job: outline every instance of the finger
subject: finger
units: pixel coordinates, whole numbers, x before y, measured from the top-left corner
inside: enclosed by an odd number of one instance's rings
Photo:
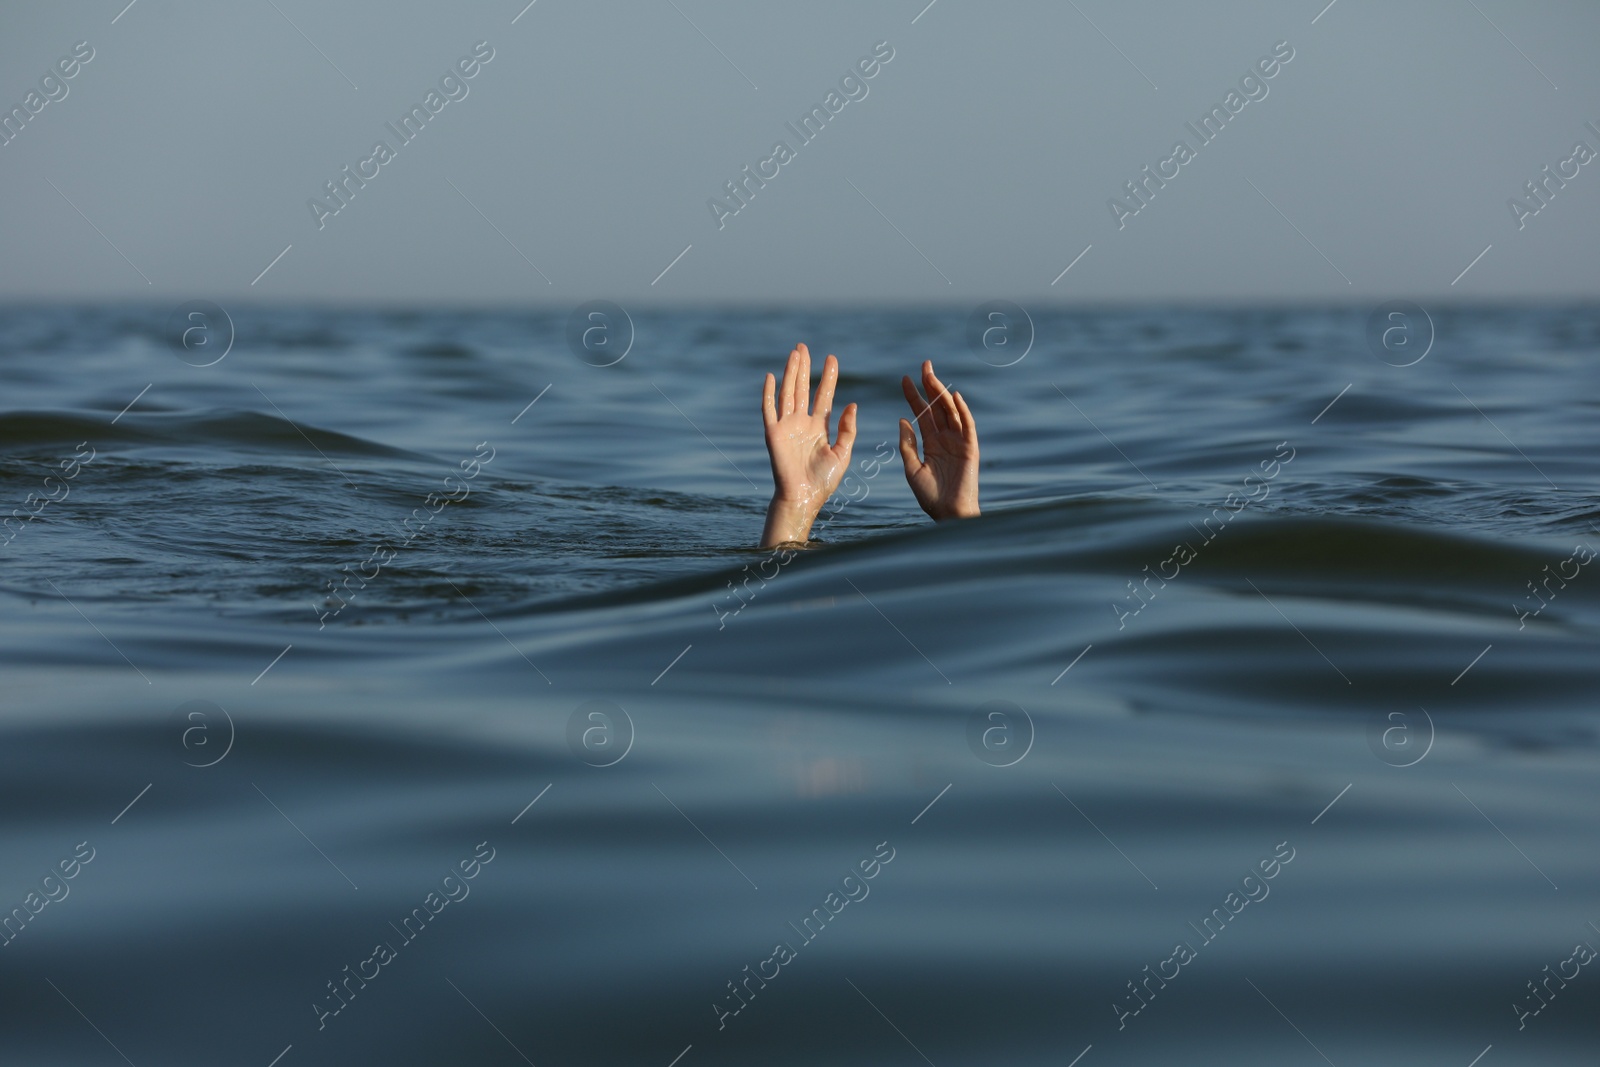
[[[947,428],[947,417],[941,402],[941,383],[935,384],[937,380],[930,381],[928,374],[928,365],[925,360],[922,370],[922,389],[927,398],[923,403],[924,417],[918,420],[923,432],[925,444],[929,433],[935,434],[944,432]]]
[[[909,421],[902,418],[899,422],[900,435],[899,450],[903,461],[905,473],[908,480],[912,478],[922,465],[917,453],[916,435]]]
[[[821,380],[817,393],[814,413],[826,417],[831,410],[839,373],[839,362],[833,355],[829,355],[825,361]]]
[[[937,421],[941,428],[961,431],[960,411],[955,404],[950,391],[935,375],[931,361],[924,361],[924,382],[932,404],[937,415]]]
[[[786,416],[794,412],[795,406],[795,388],[797,380],[799,365],[799,351],[796,349],[791,351],[785,368],[782,386],[781,403],[779,410],[780,416]]]
[[[902,381],[903,392],[924,438],[936,432],[935,424],[929,406],[909,376],[903,376]]]
[[[811,368],[809,351],[806,345],[802,343],[796,347],[800,355],[800,370],[796,395],[797,410],[801,415],[810,414],[811,394]]]
[[[775,425],[777,418],[775,399],[775,379],[773,374],[769,372],[765,375],[762,399],[762,411],[764,427],[770,428]]]
[[[847,463],[857,434],[857,405],[851,402],[843,411],[840,418],[834,448],[835,453],[843,462]]]
[[[954,397],[962,417],[962,430],[965,441],[974,451],[978,446],[978,434],[974,418],[964,398],[960,393],[956,392]]]

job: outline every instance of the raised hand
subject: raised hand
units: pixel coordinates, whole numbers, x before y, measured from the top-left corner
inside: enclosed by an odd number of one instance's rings
[[[810,355],[806,345],[800,343],[789,355],[779,395],[773,374],[765,375],[762,403],[765,436],[775,487],[760,545],[765,548],[789,542],[806,542],[815,519],[824,502],[834,493],[848,468],[856,430],[857,405],[847,404],[839,419],[835,441],[829,445],[829,421],[839,370],[835,356],[827,356],[813,406],[808,410],[811,399]]]
[[[908,483],[922,509],[936,521],[980,515],[978,500],[979,448],[977,431],[972,414],[959,392],[953,394],[936,378],[931,361],[924,361],[922,371],[926,399],[909,376],[903,377],[902,388],[922,436],[922,459],[917,456],[917,436],[908,420],[900,419],[900,450]]]

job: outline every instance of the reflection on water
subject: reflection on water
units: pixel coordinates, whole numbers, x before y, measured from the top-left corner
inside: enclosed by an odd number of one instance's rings
[[[1366,350],[1364,310],[1038,312],[1027,358],[1003,367],[966,349],[966,312],[641,313],[627,358],[599,368],[566,351],[565,315],[231,310],[235,347],[207,368],[174,358],[161,338],[166,309],[10,309],[0,319],[10,386],[0,418],[0,488],[21,511],[3,555],[6,696],[0,788],[0,1037],[6,1063],[646,1063],[1142,1063],[1421,1062],[1589,1062],[1595,1004],[1575,944],[1595,944],[1596,727],[1593,427],[1573,397],[1592,387],[1600,322],[1592,309],[1431,311],[1439,333],[1426,359],[1398,368]],[[984,518],[937,528],[924,522],[892,461],[819,534],[825,545],[781,562],[755,548],[768,482],[757,405],[760,378],[798,338],[843,360],[839,399],[862,404],[859,465],[894,434],[900,374],[931,354],[972,404],[984,436]]]

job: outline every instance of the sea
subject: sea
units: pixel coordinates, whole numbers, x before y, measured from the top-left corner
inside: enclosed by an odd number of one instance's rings
[[[1027,1065],[1593,1065],[1600,1028],[1600,716],[1600,466],[1600,306],[626,307],[477,308],[178,305],[10,305],[0,310],[0,671],[0,1061],[9,1067],[411,1065]],[[799,341],[842,362],[838,401],[861,406],[852,472],[803,551],[755,548],[771,487],[759,410],[761,382]],[[981,436],[982,517],[935,525],[917,509],[895,453],[901,378],[926,360],[969,401]]]

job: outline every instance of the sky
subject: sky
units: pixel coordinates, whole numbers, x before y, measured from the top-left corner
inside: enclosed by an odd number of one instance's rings
[[[0,148],[0,301],[225,301],[573,306],[595,298],[634,304],[928,303],[1007,299],[1025,303],[1558,300],[1594,297],[1600,271],[1600,159],[1583,164],[1576,143],[1600,153],[1600,6],[1586,0],[1229,0],[1120,3],[1109,0],[808,0],[804,5],[701,0],[495,0],[442,3],[293,0],[87,0],[45,5],[6,0],[0,37],[0,110],[23,109]],[[340,204],[325,189],[348,169],[365,180]],[[1216,106],[1228,120],[1206,141],[1189,128]],[[407,141],[391,130],[416,104],[428,118]],[[797,127],[814,106],[828,118],[808,141]],[[725,187],[750,171],[742,205]],[[1542,203],[1525,186],[1551,172]]]

